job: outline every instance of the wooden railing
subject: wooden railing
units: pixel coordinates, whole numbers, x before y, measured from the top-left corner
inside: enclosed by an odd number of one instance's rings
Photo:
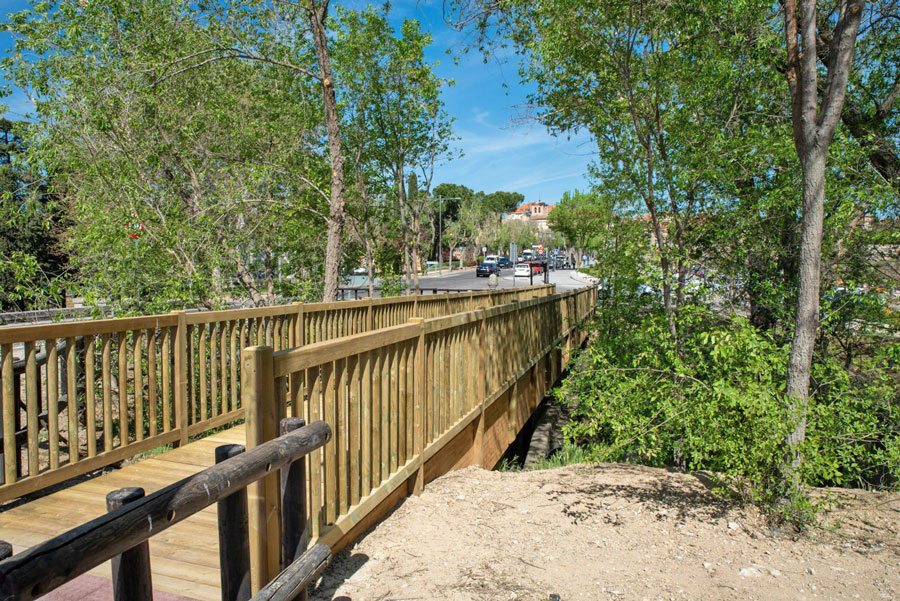
[[[128,488],[111,491],[107,498],[109,513],[13,556],[0,561],[0,601],[24,601],[39,597],[108,560],[112,560],[113,592],[115,601],[152,601],[152,580],[148,541],[152,537],[214,503],[218,503],[219,545],[222,598],[227,600],[248,599],[252,581],[260,575],[255,561],[253,530],[259,527],[259,518],[249,511],[249,503],[260,480],[281,479],[284,483],[280,499],[284,510],[275,521],[288,529],[280,539],[286,543],[279,556],[283,560],[270,587],[254,586],[257,600],[305,598],[305,587],[326,564],[331,555],[327,545],[317,545],[308,551],[305,535],[305,457],[331,439],[331,427],[322,421],[305,426],[299,419],[283,425],[284,432],[280,437],[245,451],[238,445],[226,445],[216,450],[217,464],[145,497],[141,488]],[[0,549],[9,551],[9,545],[2,544]]]
[[[579,323],[590,314],[596,300],[596,288],[589,288],[491,307],[476,308],[448,316],[425,319],[413,316],[407,323],[344,338],[276,351],[270,347],[254,347],[243,350],[248,439],[262,441],[273,435],[279,418],[289,415],[313,421],[321,419],[332,425],[334,436],[324,448],[309,455],[309,517],[312,536],[336,551],[409,492],[421,491],[426,482],[454,467],[475,463],[492,467],[516,436],[563,367],[572,348],[584,339]],[[259,546],[269,549],[263,573],[277,574],[278,524],[270,521],[268,531],[259,531]],[[279,504],[276,482],[254,499],[261,515]]]
[[[2,411],[0,454],[0,502],[26,494],[170,443],[182,443],[192,436],[243,418],[241,351],[252,345],[269,345],[277,351],[403,324],[415,316],[430,318],[544,296],[554,291],[551,285],[497,291],[402,297],[205,312],[183,312],[131,318],[0,328],[0,391]]]

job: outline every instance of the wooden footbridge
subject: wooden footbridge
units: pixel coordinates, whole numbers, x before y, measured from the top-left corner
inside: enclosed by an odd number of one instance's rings
[[[86,598],[76,587],[86,579],[111,577],[110,557],[118,567],[148,540],[153,590],[192,599],[226,599],[226,575],[235,573],[234,565],[222,570],[230,545],[220,547],[222,499],[246,495],[247,525],[234,531],[247,542],[249,589],[262,596],[301,560],[300,549],[342,549],[403,499],[442,474],[471,464],[495,465],[584,337],[578,325],[593,309],[597,291],[589,287],[560,294],[550,285],[493,292],[448,294],[165,315],[0,329],[0,376],[2,380],[2,483],[0,489],[0,539],[10,543],[16,555],[0,563],[0,598],[35,598],[61,585],[54,598]],[[106,494],[125,487],[143,487],[146,498],[108,514]],[[287,469],[302,465],[302,504],[286,501]],[[214,466],[217,446],[245,444],[246,454]],[[286,417],[302,418],[311,425],[279,438],[279,422]],[[298,514],[308,526],[309,540],[295,536]],[[101,536],[110,532],[123,532],[119,544]],[[107,468],[124,460],[131,464],[117,470]],[[326,443],[316,422],[330,432]],[[249,598],[246,588],[231,598]],[[45,576],[23,588],[38,572]]]

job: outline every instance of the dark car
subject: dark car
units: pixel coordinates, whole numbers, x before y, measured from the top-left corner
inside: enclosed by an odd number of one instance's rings
[[[514,267],[511,261],[508,257],[500,257],[497,263],[498,267],[502,269]]]
[[[500,275],[500,268],[498,264],[491,262],[484,262],[477,266],[476,271],[476,277],[488,277],[492,274]]]

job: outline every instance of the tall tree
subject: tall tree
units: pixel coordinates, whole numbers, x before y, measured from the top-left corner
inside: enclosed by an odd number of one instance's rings
[[[164,309],[172,302],[217,305],[230,295],[231,282],[239,282],[256,304],[274,302],[280,259],[292,245],[318,239],[305,233],[319,226],[320,205],[309,183],[323,170],[317,153],[316,106],[297,101],[311,96],[307,81],[278,65],[227,57],[199,64],[196,50],[217,34],[215,19],[204,19],[178,1],[127,0],[110,7],[65,0],[58,5],[46,3],[14,16],[12,27],[18,47],[4,66],[18,85],[31,89],[38,100],[29,159],[53,178],[52,183],[68,205],[74,222],[69,239],[82,290],[91,300],[125,304],[131,309]]]
[[[865,0],[841,0],[836,7],[820,16],[817,0],[786,0],[784,4],[787,59],[786,76],[790,91],[793,137],[802,172],[802,207],[797,308],[787,374],[787,393],[792,403],[791,412],[796,424],[786,440],[790,456],[786,469],[786,475],[792,492],[800,488],[800,446],[805,440],[811,366],[819,319],[819,306],[826,170],[826,161],[833,136],[840,119],[851,69],[858,30],[865,5]]]
[[[397,31],[388,23],[388,6],[379,9],[371,8],[361,11],[339,10],[335,46],[339,76],[351,93],[341,95],[340,101],[356,123],[366,123],[365,129],[357,128],[353,138],[363,162],[392,181],[392,194],[402,223],[403,255],[408,287],[418,287],[418,265],[424,241],[432,227],[432,199],[429,193],[434,165],[448,155],[452,121],[444,109],[440,91],[450,83],[436,76],[433,65],[425,60],[424,50],[431,42],[431,36],[421,30],[417,21],[405,20]],[[416,194],[410,194],[410,176],[416,174]]]

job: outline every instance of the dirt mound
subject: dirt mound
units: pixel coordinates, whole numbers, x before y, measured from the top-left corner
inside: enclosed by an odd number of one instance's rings
[[[831,489],[836,505],[825,527],[798,541],[771,532],[759,514],[732,505],[710,492],[696,476],[625,464],[604,464],[596,466],[571,466],[554,470],[507,473],[468,468],[445,476],[429,484],[421,496],[410,498],[357,544],[340,555],[318,585],[313,598],[346,601],[420,599],[478,600],[547,599],[556,594],[562,601],[584,599],[900,599],[900,496]]]

